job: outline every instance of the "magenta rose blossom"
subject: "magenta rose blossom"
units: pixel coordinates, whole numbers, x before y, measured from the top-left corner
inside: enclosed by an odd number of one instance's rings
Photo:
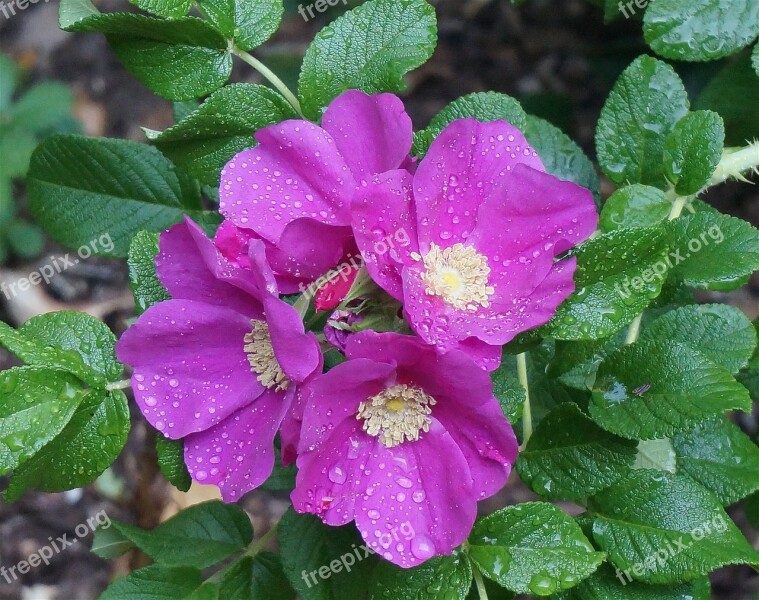
[[[354,521],[367,544],[384,558],[408,569],[436,555],[448,554],[465,540],[474,523],[478,501],[496,493],[505,483],[517,454],[517,441],[493,393],[491,379],[466,353],[455,350],[442,355],[415,336],[366,331],[355,334],[347,341],[347,360],[302,387],[303,418],[297,463],[299,470],[292,500],[297,511],[317,514],[326,524],[337,526]]]
[[[377,283],[403,304],[406,317],[419,336],[442,351],[460,349],[470,353],[481,366],[492,369],[499,365],[502,346],[519,333],[546,323],[554,314],[558,305],[574,291],[575,259],[557,260],[558,256],[589,237],[596,228],[598,217],[590,191],[546,173],[540,160],[518,129],[503,121],[482,124],[472,119],[461,119],[448,126],[433,143],[414,175],[402,169],[380,175],[353,200],[353,221],[356,240],[368,270]],[[408,244],[396,246],[395,252],[376,252],[377,242],[397,234],[402,231]]]
[[[173,298],[150,307],[121,338],[116,347],[119,359],[133,367],[132,385],[139,408],[152,425],[170,439],[185,438],[185,461],[194,480],[219,486],[226,502],[235,501],[268,478],[274,465],[274,438],[290,406],[299,384],[321,370],[322,356],[314,333],[306,333],[297,311],[277,297],[273,275],[265,260],[261,242],[252,242],[249,251],[249,268],[242,269],[228,262],[196,224],[188,220],[162,234],[156,264],[158,278]]]
[[[238,153],[222,170],[220,189],[220,211],[232,224],[265,243],[267,258],[276,276],[281,293],[293,293],[322,276],[355,250],[351,225],[350,205],[353,195],[375,175],[408,165],[413,135],[411,122],[400,100],[392,94],[369,95],[353,89],[336,98],[325,111],[321,127],[305,120],[289,120],[256,132],[257,147]]]

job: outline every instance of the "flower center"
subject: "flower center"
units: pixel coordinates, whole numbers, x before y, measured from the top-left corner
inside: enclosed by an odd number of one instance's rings
[[[494,292],[494,288],[488,285],[488,277],[491,271],[487,257],[478,253],[473,247],[458,243],[443,250],[433,242],[428,253],[421,258],[426,269],[422,276],[428,294],[440,296],[446,303],[460,310],[475,310],[480,306],[489,307],[489,298]]]
[[[290,383],[280,366],[275,356],[272,345],[268,326],[264,321],[251,319],[252,331],[244,336],[245,345],[244,350],[247,354],[252,372],[256,373],[258,379],[267,389],[286,390]]]
[[[378,437],[383,445],[389,448],[396,446],[406,441],[414,441],[419,439],[420,433],[429,431],[431,407],[436,404],[436,400],[420,389],[403,384],[399,384],[389,388],[361,403],[358,408],[357,419],[364,420],[363,430],[370,435]]]

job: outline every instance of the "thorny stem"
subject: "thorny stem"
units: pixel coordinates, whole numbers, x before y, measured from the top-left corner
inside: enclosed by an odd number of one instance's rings
[[[478,593],[480,600],[488,600],[488,597],[483,578],[478,568],[474,564],[472,570]]]
[[[305,118],[298,100],[295,96],[279,77],[265,65],[260,61],[247,52],[239,49],[230,42],[230,52],[237,56],[256,70],[278,90],[286,99],[300,116]]]
[[[726,150],[718,166],[707,185],[709,187],[721,184],[731,177],[745,181],[744,174],[753,171],[759,170],[759,142],[755,142],[744,148],[740,149],[730,149]]]
[[[526,360],[526,353],[517,354],[517,361],[518,379],[525,392],[525,399],[522,418],[523,422],[523,437],[522,448],[526,447],[527,443],[532,435],[533,430],[531,408]]]

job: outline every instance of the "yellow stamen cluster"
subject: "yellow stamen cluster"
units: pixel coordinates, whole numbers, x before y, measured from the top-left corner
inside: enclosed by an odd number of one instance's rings
[[[280,366],[274,354],[268,326],[264,321],[251,319],[252,331],[244,336],[244,350],[247,354],[251,369],[257,376],[258,380],[268,389],[286,390],[290,383]]]
[[[489,298],[494,292],[494,288],[488,285],[490,270],[487,257],[480,254],[472,247],[459,243],[444,249],[433,243],[429,251],[421,258],[426,269],[422,276],[428,294],[440,296],[446,303],[460,310],[475,310],[479,307],[489,307]]]
[[[357,415],[357,420],[364,420],[363,429],[368,434],[379,438],[381,443],[390,449],[406,441],[414,441],[419,439],[420,433],[429,431],[431,407],[436,404],[436,400],[420,389],[403,384],[399,384],[386,389],[364,402],[360,403]]]

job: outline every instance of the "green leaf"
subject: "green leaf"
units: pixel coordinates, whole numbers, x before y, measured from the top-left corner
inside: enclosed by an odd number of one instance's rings
[[[159,250],[159,235],[151,232],[141,231],[135,235],[129,247],[128,261],[130,283],[137,309],[140,314],[156,303],[169,299],[169,294],[157,278],[155,260]]]
[[[220,31],[205,21],[192,17],[165,20],[142,15],[126,13],[93,14],[65,27],[65,31],[98,32],[105,34],[111,47],[130,73],[157,94],[170,100],[187,100],[205,95],[221,87],[228,80],[232,67],[232,60],[227,47],[227,41]]]
[[[295,595],[284,574],[279,556],[268,552],[263,552],[255,555],[255,560],[250,557],[246,557],[231,568],[225,575],[220,587],[220,597],[224,600],[293,600]]]
[[[501,509],[477,522],[469,539],[469,556],[483,574],[505,588],[519,593],[546,596],[571,588],[593,573],[604,559],[603,553],[596,552],[575,521],[555,506],[545,503],[531,502]]]
[[[491,377],[493,382],[493,394],[498,399],[505,416],[511,423],[515,423],[521,416],[523,409],[523,405],[526,399],[525,390],[513,374],[510,366],[506,364],[502,364],[499,368],[491,373]]]
[[[25,337],[17,330],[4,323],[0,322],[0,344],[24,362],[30,365],[59,369],[86,379],[95,385],[104,385],[105,381],[102,377],[91,373],[91,372],[77,352],[68,352],[57,349],[39,345]]]
[[[46,368],[28,366],[8,369],[0,373],[0,474],[4,474],[22,465],[60,434],[72,418],[83,398],[82,384],[73,376],[64,372]]]
[[[710,111],[695,111],[685,116],[674,128],[665,140],[664,155],[664,171],[667,178],[674,186],[677,193],[684,196],[698,193],[707,183],[716,169],[722,157],[725,139],[725,129],[723,120],[717,113]]]
[[[577,269],[575,275],[576,290],[558,309],[553,319],[539,331],[547,337],[563,340],[592,340],[611,336],[633,320],[660,293],[663,282],[664,262],[667,249],[667,238],[662,226],[647,228],[620,229],[595,237],[570,253],[577,257]]]
[[[244,511],[235,505],[226,505],[219,501],[213,501],[191,506],[149,532],[136,527],[115,521],[113,526],[140,549],[161,565],[194,567],[202,569],[209,567],[242,550],[251,542],[253,535],[250,519]]]
[[[16,127],[20,127],[35,132],[44,132],[55,126],[64,118],[70,116],[74,99],[71,90],[65,85],[54,82],[43,82],[31,88],[13,104],[9,112],[10,117]]]
[[[604,358],[621,346],[623,340],[621,335],[617,334],[614,338],[587,342],[557,342],[555,354],[547,368],[547,375],[558,380],[563,385],[580,390],[587,390],[592,388],[598,367]]]
[[[128,0],[133,4],[146,11],[156,15],[172,19],[184,17],[189,11],[192,5],[192,0]]]
[[[607,552],[613,564],[636,580],[657,584],[678,583],[692,580],[728,564],[740,564],[759,565],[759,556],[728,517],[715,496],[698,484],[687,478],[657,471],[637,470],[624,479],[592,498],[588,507],[595,518],[593,525],[593,538]]]
[[[19,220],[14,220],[10,225],[6,231],[7,241],[13,253],[20,258],[32,259],[40,255],[44,248],[45,240],[41,230],[34,224]]]
[[[421,565],[410,569],[403,569],[389,562],[382,561],[376,569],[370,589],[371,600],[465,600],[472,583],[472,568],[465,555],[456,552],[451,556],[434,557]]]
[[[254,133],[262,128],[295,117],[294,111],[279,94],[264,86],[251,84],[231,84],[212,94],[203,105],[188,115],[176,125],[164,131],[150,141],[176,164],[205,183],[218,185],[221,169],[236,153],[255,145]]]
[[[61,492],[89,485],[107,469],[117,458],[125,445],[130,428],[130,415],[126,396],[121,391],[105,392],[98,390],[90,390],[84,394],[80,405],[62,432],[35,455],[14,471],[7,493],[8,500],[12,502],[19,498],[24,491],[31,489],[47,492]]]
[[[563,180],[572,181],[583,187],[591,190],[596,200],[600,201],[600,180],[592,163],[579,146],[558,128],[547,121],[528,114],[523,131],[527,140],[535,149],[543,162],[547,172]]]
[[[518,100],[505,94],[493,92],[480,92],[467,95],[453,101],[444,108],[433,118],[428,127],[415,135],[413,153],[418,156],[424,156],[434,140],[449,124],[458,119],[467,118],[474,118],[483,123],[503,120],[522,130],[526,123],[526,115]]]
[[[677,473],[676,455],[671,441],[668,437],[663,439],[643,440],[638,443],[638,449],[633,468],[637,470],[644,469],[652,469],[672,473]]]
[[[666,586],[655,586],[639,583],[626,576],[621,572],[617,573],[611,567],[603,566],[593,575],[568,592],[557,595],[557,600],[711,600],[709,579],[703,578],[690,583]]]
[[[725,418],[721,417],[697,425],[693,430],[679,433],[673,437],[672,443],[677,456],[678,469],[687,474],[715,494],[723,505],[730,505],[759,490],[759,447],[735,425]]]
[[[759,230],[741,219],[716,213],[698,212],[696,214],[683,216],[667,224],[669,231],[672,265],[670,276],[675,280],[689,287],[718,290],[730,290],[739,287],[745,283],[745,279],[759,269]]]
[[[730,62],[712,78],[693,105],[699,109],[710,109],[719,113],[724,119],[728,144],[739,146],[759,137],[759,111],[755,110],[759,102],[759,79],[749,56],[742,56]],[[759,56],[759,52],[755,52],[755,57]]]
[[[623,477],[631,469],[636,453],[635,444],[606,432],[581,412],[575,404],[568,403],[559,406],[542,420],[518,458],[516,468],[520,477],[536,493],[549,499],[560,499],[581,501],[607,487]]]
[[[618,185],[638,183],[660,187],[665,185],[663,166],[664,141],[676,123],[688,113],[689,103],[687,94],[677,73],[667,64],[647,56],[642,56],[632,63],[624,72],[615,85],[603,108],[597,128],[596,141],[600,165],[608,177]]]
[[[241,50],[250,50],[259,46],[269,39],[277,30],[280,24],[284,9],[282,0],[258,0],[254,2],[247,0],[198,0],[199,7],[207,17],[222,33],[226,37],[234,40],[235,45]]]
[[[667,340],[671,343],[679,343],[699,352],[717,364],[723,366],[732,373],[736,373],[747,365],[757,346],[757,334],[754,326],[741,310],[727,305],[713,304],[711,305],[695,305],[681,307],[666,313],[649,324],[643,330],[640,339],[653,341],[657,339]]]
[[[589,395],[587,388],[582,392],[564,387],[554,378],[547,375],[547,367],[553,355],[553,343],[546,341],[540,345],[526,352],[526,364],[533,426],[537,426],[543,418],[558,406],[565,403],[574,403],[580,406],[587,406],[587,399]],[[506,355],[504,359],[504,366],[508,366],[513,378],[517,377],[516,357]],[[519,427],[515,428],[520,431]]]
[[[434,8],[424,0],[371,0],[346,13],[319,32],[307,51],[303,63],[299,83],[299,95],[305,115],[313,119],[319,118],[323,108],[344,91],[358,88],[368,93],[381,92],[400,92],[404,87],[403,76],[428,60],[434,51],[437,39],[437,26]]]
[[[0,174],[10,178],[19,178],[24,176],[28,169],[30,159],[37,145],[37,138],[32,132],[20,127],[15,127],[12,123],[8,125],[0,124],[0,155],[4,156],[0,169]]]
[[[99,10],[95,7],[91,0],[61,0],[59,10],[59,24],[61,28],[65,30],[75,24],[91,16],[100,14]]]
[[[92,553],[101,558],[109,560],[119,557],[134,549],[135,545],[115,528],[109,526],[107,527],[100,527],[94,531],[91,549]]]
[[[6,56],[0,54],[0,111],[4,111],[10,104],[19,79],[19,68],[13,60]]]
[[[295,513],[291,507],[280,522],[278,538],[283,566],[290,583],[303,600],[361,600],[367,592],[370,571],[375,563],[374,553],[366,556],[365,546],[354,526],[332,527],[325,525],[315,515]],[[347,572],[344,565],[356,559]]]
[[[184,461],[184,444],[182,440],[170,440],[159,433],[156,436],[156,449],[159,469],[165,478],[180,491],[186,492],[190,489],[192,482],[189,472]]]
[[[218,214],[183,208],[200,202],[199,191],[155,148],[125,140],[88,138],[70,135],[56,135],[45,140],[34,153],[27,182],[30,210],[39,224],[60,243],[73,247],[89,244],[107,233],[114,245],[109,255],[126,256],[131,239],[140,230],[159,232],[180,221],[186,213],[200,223],[218,223]],[[98,244],[97,253],[106,253]]]
[[[746,389],[737,382],[726,369],[715,364],[703,355],[683,345],[674,343],[667,339],[658,339],[654,341],[643,341],[624,347],[607,358],[599,368],[590,406],[590,413],[593,419],[606,430],[629,439],[648,439],[668,437],[676,432],[685,430],[698,422],[734,409],[750,411],[751,402]]]
[[[759,5],[753,0],[657,0],[649,5],[644,18],[644,31],[646,42],[658,53],[668,59],[698,61],[714,60],[728,56],[747,46],[759,36]]]
[[[672,204],[660,189],[639,184],[635,184],[620,189],[613,193],[604,204],[599,221],[599,228],[605,233],[619,228],[646,227],[658,224],[666,220],[672,208]]]
[[[189,568],[169,568],[159,565],[153,565],[133,572],[126,577],[118,580],[114,583],[100,596],[99,600],[190,600],[197,589],[202,585],[203,580],[200,570]]]
[[[85,313],[74,311],[61,311],[40,315],[29,320],[17,330],[21,335],[44,350],[56,350],[79,355],[89,371],[70,371],[92,385],[98,385],[104,381],[115,382],[121,378],[124,368],[117,360],[114,348],[117,338],[102,321]],[[27,360],[22,358],[26,362],[65,369],[64,365],[53,362],[47,363],[42,356],[38,359]]]

